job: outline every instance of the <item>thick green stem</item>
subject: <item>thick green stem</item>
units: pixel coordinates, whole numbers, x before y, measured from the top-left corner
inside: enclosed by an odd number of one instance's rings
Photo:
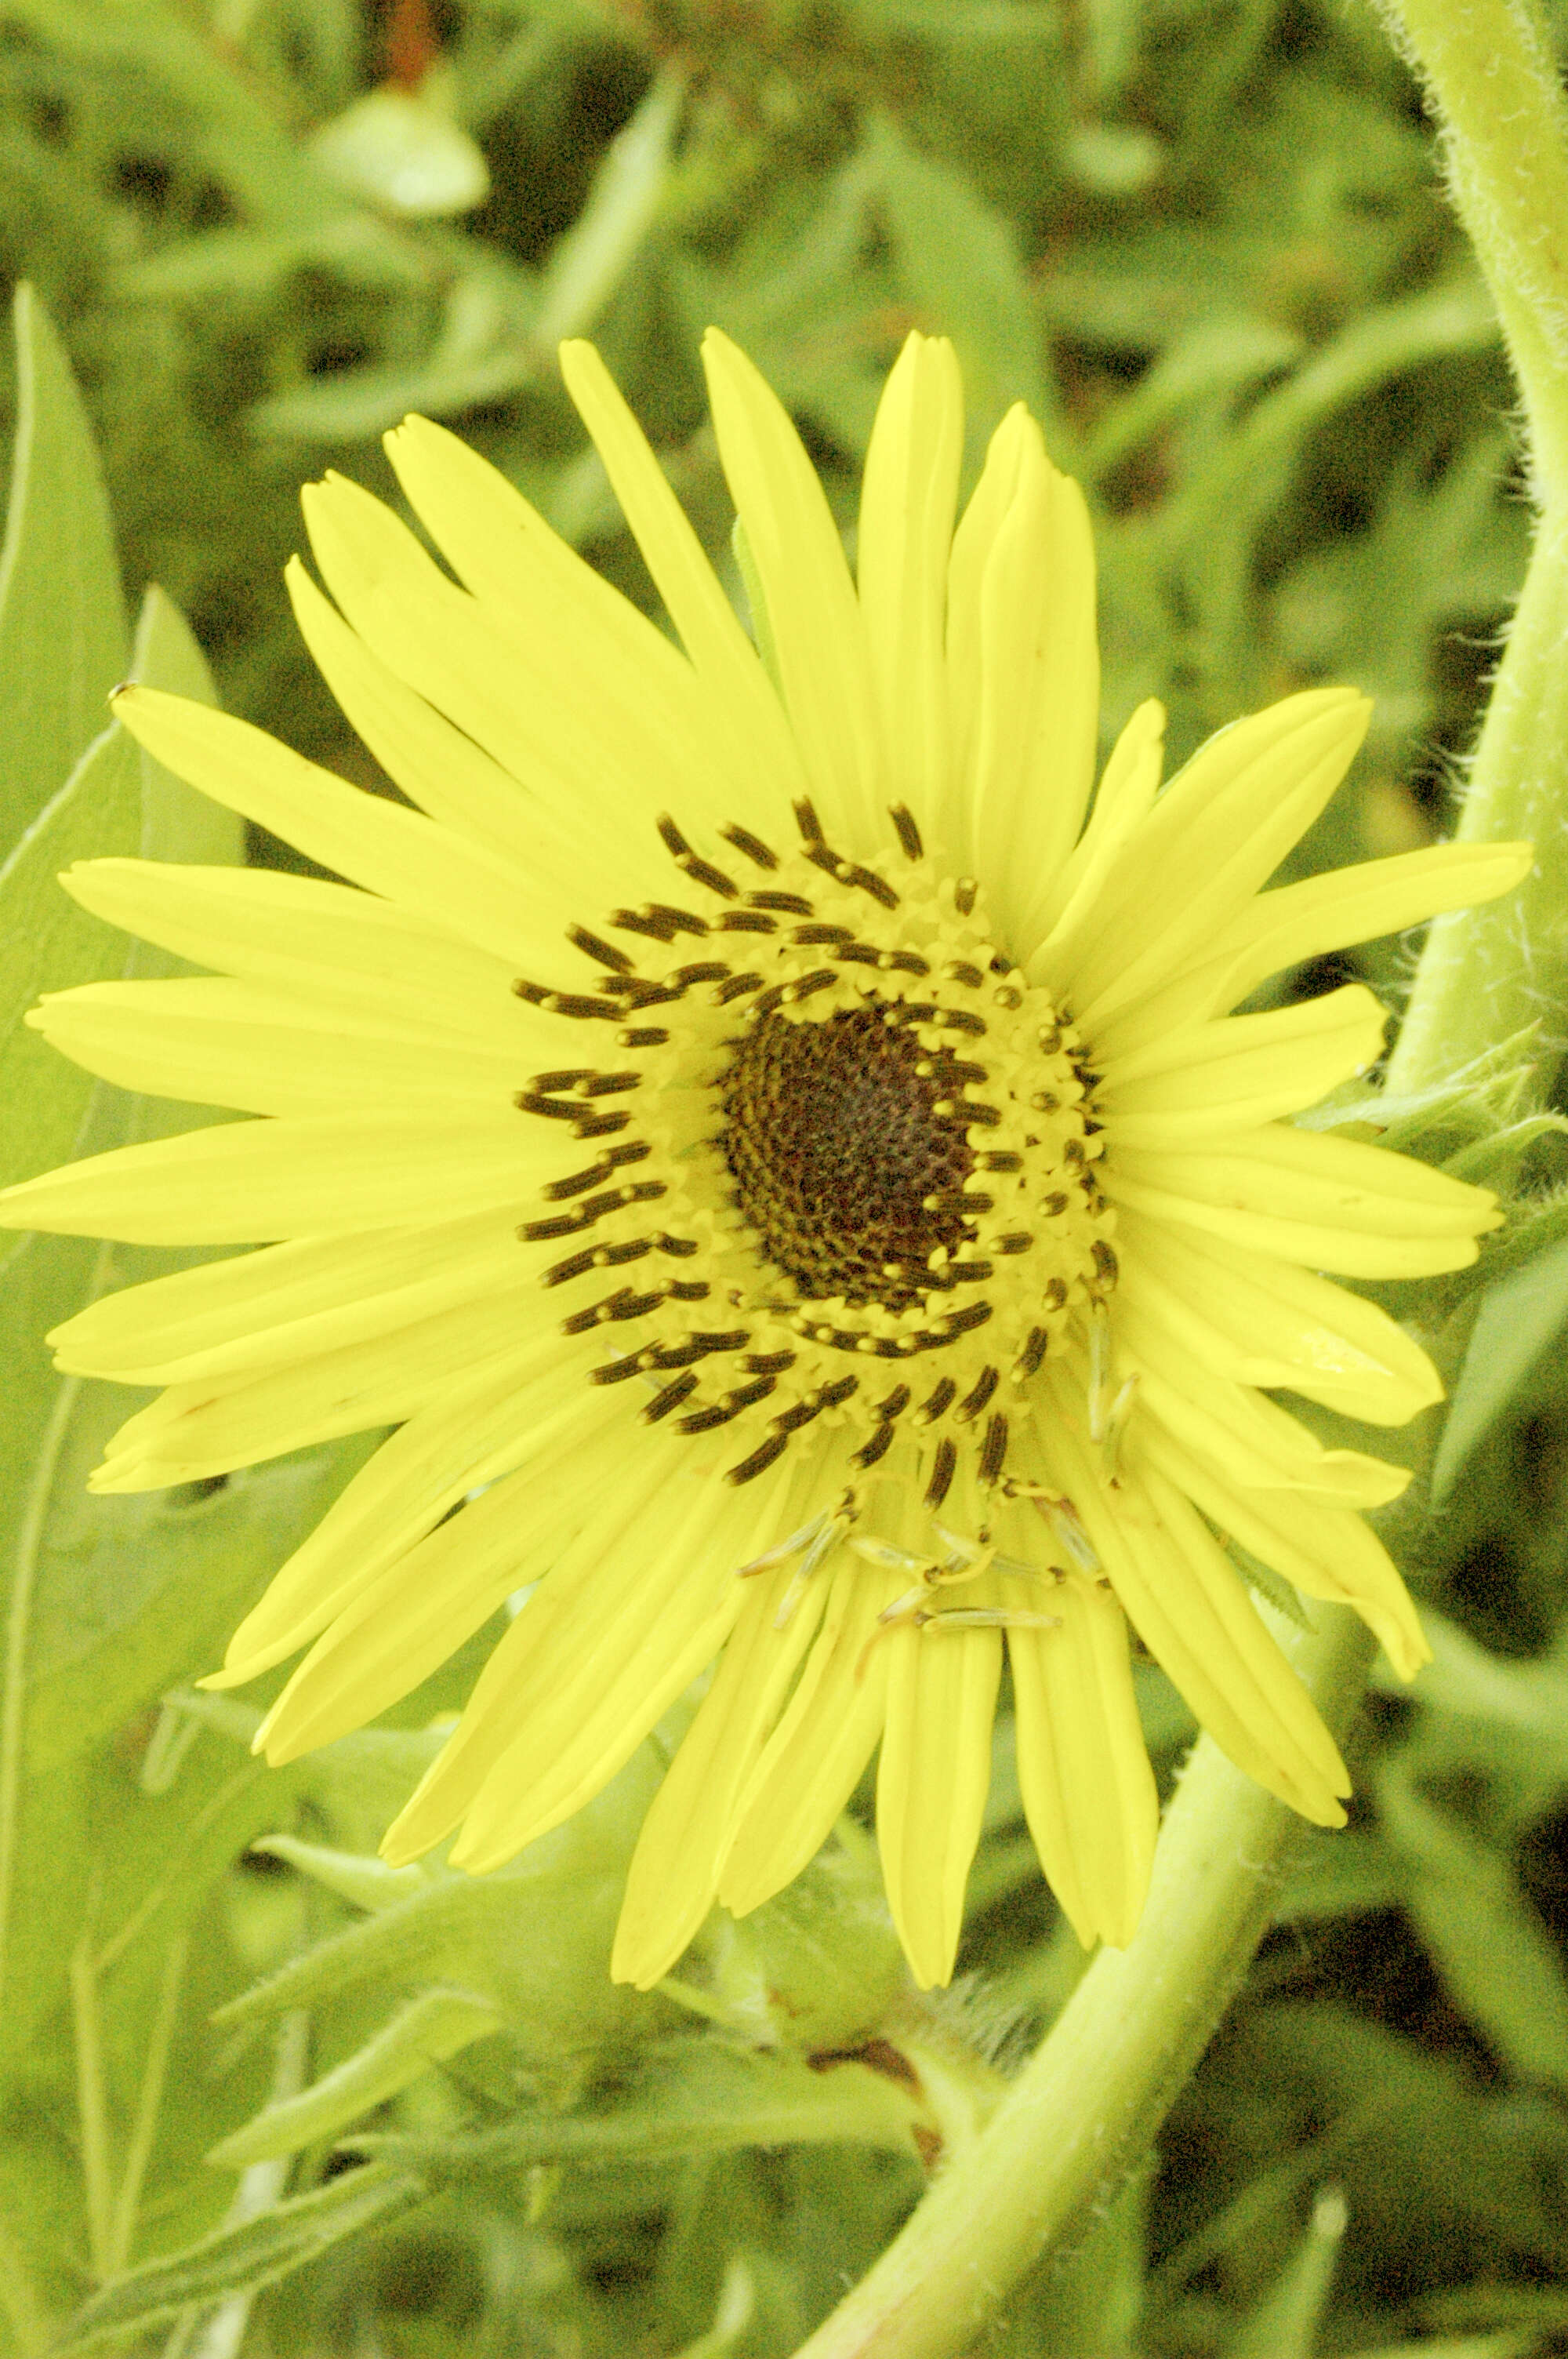
[[[1543,1024],[1544,1062],[1554,1063],[1561,1050],[1568,982],[1568,505],[1541,518],[1530,568],[1497,677],[1471,770],[1457,833],[1469,841],[1533,841],[1536,867],[1517,892],[1478,908],[1460,910],[1433,920],[1387,1079],[1394,1094],[1409,1093],[1459,1069],[1493,1043],[1538,1020]]]
[[[1005,2305],[1007,2294],[1042,2253],[1081,2234],[1136,2168],[1239,1984],[1271,1913],[1283,1854],[1301,1822],[1227,1759],[1208,1737],[1197,1745],[1165,1818],[1147,1911],[1129,1949],[1099,1952],[1057,2021],[981,2132],[938,2179],[897,2240],[798,2354],[805,2359],[956,2359]],[[1330,1724],[1340,1734],[1359,1702],[1372,1646],[1346,1610],[1321,1607],[1319,1631],[1284,1643]]]
[[[1441,1076],[1538,1017],[1552,1036],[1568,985],[1568,118],[1550,44],[1531,0],[1379,0],[1393,37],[1423,84],[1439,123],[1451,192],[1485,275],[1522,394],[1532,486],[1541,510],[1534,549],[1470,771],[1458,833],[1472,840],[1532,840],[1538,847],[1537,870],[1519,893],[1479,910],[1460,912],[1434,922],[1389,1082],[1402,1092]]]

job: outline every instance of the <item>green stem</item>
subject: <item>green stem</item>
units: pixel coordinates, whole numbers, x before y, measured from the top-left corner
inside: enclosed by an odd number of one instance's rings
[[[1434,1080],[1560,1005],[1568,995],[1568,833],[1558,816],[1568,805],[1568,119],[1550,43],[1530,0],[1379,0],[1392,36],[1423,84],[1439,125],[1452,197],[1480,263],[1522,393],[1531,480],[1540,512],[1536,541],[1470,770],[1458,833],[1469,840],[1533,840],[1538,850],[1536,872],[1519,893],[1476,912],[1461,912],[1434,921],[1389,1082],[1401,1092]]]
[[[854,2291],[800,2351],[796,2359],[950,2359],[967,2351],[1037,2257],[1084,2231],[1132,2174],[1242,1980],[1272,1910],[1284,1853],[1301,1823],[1204,1738],[1195,1748],[1165,1818],[1147,1911],[1130,1948],[1098,1954],[1056,2023],[979,2135],[938,2179],[903,2232]],[[1281,1638],[1332,1727],[1340,1734],[1359,1702],[1372,1642],[1346,1610],[1322,1607],[1316,1633]]]

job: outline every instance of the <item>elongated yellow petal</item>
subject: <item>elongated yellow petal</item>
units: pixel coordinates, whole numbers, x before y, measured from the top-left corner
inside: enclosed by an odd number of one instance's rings
[[[1286,967],[1336,949],[1401,930],[1440,912],[1486,902],[1510,891],[1530,872],[1535,854],[1531,844],[1452,842],[1334,871],[1262,894],[1243,907],[1213,942],[1204,946],[1204,967],[1214,1007],[1232,1006],[1262,981]]]
[[[660,808],[676,804],[688,818],[722,822],[731,804],[732,750],[691,667],[661,632],[580,560],[477,454],[429,420],[412,418],[385,438],[387,451],[416,509],[473,594],[457,592],[391,513],[353,484],[333,478],[305,495],[313,549],[337,603],[393,666],[417,685],[427,679],[436,701],[456,690],[463,705],[449,715],[524,777],[550,770],[573,801],[573,780],[592,777],[598,799],[648,825]]]
[[[1476,1237],[1499,1225],[1502,1216],[1489,1191],[1461,1183],[1428,1167],[1368,1145],[1278,1125],[1213,1142],[1201,1155],[1120,1148],[1103,1176],[1108,1195],[1152,1218],[1180,1223],[1291,1261],[1357,1276],[1411,1275],[1465,1266],[1476,1257]]]
[[[1286,1387],[1378,1424],[1400,1424],[1444,1396],[1441,1382],[1424,1353],[1378,1307],[1310,1273],[1238,1245],[1221,1248],[1194,1232],[1160,1224],[1128,1212],[1119,1229],[1119,1253],[1135,1269],[1141,1301],[1157,1309],[1201,1365],[1212,1365],[1243,1384]]]
[[[779,399],[737,347],[714,329],[702,344],[713,418],[724,470],[764,593],[786,701],[806,771],[826,825],[852,828],[868,849],[879,839],[885,804],[897,797],[886,777],[862,620],[838,531],[817,477]]]
[[[611,1965],[614,1977],[648,1990],[669,1970],[704,1921],[717,1897],[719,1863],[730,1839],[736,1805],[818,1626],[826,1599],[826,1583],[809,1582],[796,1593],[796,1565],[789,1563],[750,1584],[709,1688],[648,1811],[631,1864]]]
[[[1076,1019],[1091,1030],[1179,973],[1268,876],[1325,805],[1364,735],[1369,706],[1348,690],[1304,691],[1217,734],[1168,786],[1129,842],[1099,897],[1079,914],[1074,936],[1060,932],[1042,947],[1042,971],[1073,1005]]]
[[[586,1390],[561,1391],[553,1365],[543,1382],[503,1359],[454,1378],[387,1440],[342,1492],[313,1533],[289,1559],[230,1643],[223,1669],[200,1684],[223,1689],[243,1683],[308,1645],[373,1581],[473,1491],[524,1465],[538,1465],[600,1433],[614,1419],[613,1405]]]
[[[1183,1448],[1172,1430],[1157,1420],[1145,1431],[1144,1444],[1149,1459],[1225,1533],[1311,1597],[1353,1607],[1379,1639],[1399,1676],[1410,1680],[1431,1657],[1412,1601],[1386,1549],[1362,1516],[1318,1500],[1291,1499],[1241,1486],[1203,1458]]]
[[[1107,764],[1084,834],[1058,869],[1033,917],[1031,933],[1023,939],[1031,953],[1023,962],[1033,976],[1039,960],[1033,939],[1072,938],[1080,908],[1087,912],[1098,900],[1119,853],[1152,807],[1162,777],[1166,710],[1157,700],[1148,699],[1136,709],[1123,729]]]
[[[693,664],[720,702],[735,740],[746,752],[749,773],[789,799],[808,790],[796,748],[765,670],[632,413],[592,345],[577,340],[561,345],[562,376],[604,463],[615,495]]]
[[[889,780],[925,829],[934,828],[943,806],[950,766],[947,679],[944,645],[947,568],[963,442],[963,404],[957,361],[949,342],[912,333],[886,383],[868,449],[860,510],[858,564],[860,605]]]
[[[288,1761],[374,1719],[428,1676],[559,1549],[561,1532],[584,1520],[589,1485],[601,1473],[602,1451],[596,1436],[554,1458],[548,1486],[522,1473],[497,1484],[344,1600],[265,1718],[254,1743],[273,1764]]]
[[[536,893],[553,897],[569,886],[583,846],[569,824],[574,807],[535,795],[404,680],[350,628],[297,558],[290,560],[285,577],[296,619],[315,661],[350,723],[398,786],[429,818],[487,850],[493,849],[529,875]]]
[[[0,1225],[79,1234],[105,1234],[137,1243],[251,1243],[407,1224],[437,1204],[450,1214],[511,1202],[533,1175],[550,1169],[547,1142],[516,1112],[465,1113],[460,1124],[434,1125],[421,1114],[374,1114],[349,1113],[228,1125],[105,1153],[0,1193]]]
[[[922,1630],[905,1625],[886,1638],[888,1699],[877,1787],[877,1837],[890,1907],[917,1984],[925,1988],[950,1981],[962,1928],[965,1887],[980,1831],[990,1771],[992,1725],[1001,1663],[1001,1636],[996,1628],[931,1625]]]
[[[1386,1504],[1408,1488],[1409,1472],[1356,1451],[1325,1450],[1267,1395],[1209,1370],[1195,1386],[1191,1352],[1184,1348],[1180,1335],[1141,1305],[1128,1304],[1118,1332],[1139,1371],[1139,1407],[1226,1473],[1227,1479],[1250,1487],[1314,1497],[1361,1509]]]
[[[106,859],[73,864],[60,881],[92,913],[193,961],[374,1023],[405,1022],[416,1030],[439,1029],[461,1040],[483,1037],[514,1048],[519,1059],[554,1054],[566,1027],[560,1021],[518,999],[511,989],[517,965],[455,938],[423,916],[347,886],[276,872],[181,866],[134,860]]]
[[[690,1484],[645,1510],[636,1527],[596,1567],[579,1628],[548,1614],[560,1569],[547,1578],[495,1652],[449,1750],[464,1784],[482,1760],[487,1765],[468,1805],[454,1857],[478,1871],[500,1863],[579,1807],[630,1756],[654,1723],[722,1645],[744,1600],[733,1566],[759,1529],[773,1527],[773,1500],[724,1487],[721,1476]],[[432,1808],[440,1793],[443,1755],[427,1780]],[[421,1800],[417,1793],[397,1827],[412,1826]]]
[[[483,1290],[518,1257],[514,1224],[506,1216],[489,1212],[417,1230],[373,1231],[353,1238],[305,1239],[178,1271],[100,1299],[50,1332],[59,1365],[72,1372],[144,1385],[232,1377],[299,1358],[401,1322],[406,1317]]]
[[[888,1676],[887,1642],[877,1618],[898,1592],[894,1576],[880,1578],[863,1565],[840,1565],[835,1571],[823,1620],[794,1694],[741,1793],[729,1846],[719,1868],[719,1897],[735,1915],[745,1915],[791,1881],[813,1859],[849,1797],[882,1731]]]
[[[435,1032],[411,1033],[362,1014],[327,1013],[317,1002],[216,978],[174,982],[91,984],[47,996],[27,1020],[72,1060],[127,1089],[265,1114],[314,1115],[362,1103],[366,1110],[427,1111],[431,1119],[504,1107],[514,1098],[519,1078],[515,1057],[503,1043],[458,1043]]]
[[[1208,1025],[1173,1032],[1136,1057],[1116,1060],[1096,1095],[1099,1112],[1115,1148],[1176,1149],[1310,1106],[1340,1082],[1370,1064],[1380,1051],[1386,1022],[1385,1013],[1367,987],[1353,984],[1314,1000],[1258,1015],[1228,1017]]]
[[[338,1436],[402,1420],[445,1380],[497,1358],[513,1361],[520,1379],[547,1329],[527,1273],[511,1284],[384,1333],[224,1386],[208,1383],[173,1385],[119,1430],[92,1481],[95,1491],[138,1490],[200,1479]]]
[[[949,848],[958,863],[987,881],[1007,937],[1023,950],[1036,939],[1087,809],[1098,737],[1098,675],[1093,543],[1082,492],[1049,464],[1038,428],[1021,408],[1011,410],[994,438],[986,470],[955,539],[949,590],[949,658],[965,734],[955,747],[965,792],[956,799],[957,837]]]
[[[1059,1620],[1058,1629],[1014,1628],[1007,1640],[1016,1707],[1018,1774],[1027,1821],[1048,1880],[1085,1948],[1102,1939],[1119,1947],[1129,1941],[1141,1914],[1158,1829],[1159,1809],[1130,1673],[1125,1617],[1111,1594],[1076,1571],[1067,1571],[1050,1593],[1049,1609]]]
[[[135,685],[119,690],[114,701],[115,714],[157,760],[213,799],[278,833],[329,868],[439,923],[460,940],[476,941],[503,959],[529,964],[551,947],[553,931],[524,871],[510,872],[494,852],[487,853],[416,813],[352,788],[254,727],[210,707]]]
[[[1198,1717],[1237,1765],[1317,1824],[1343,1823],[1339,1797],[1351,1790],[1344,1767],[1304,1690],[1267,1631],[1238,1576],[1189,1503],[1152,1467],[1127,1473],[1113,1505],[1093,1465],[1064,1420],[1041,1435],[1130,1619]]]

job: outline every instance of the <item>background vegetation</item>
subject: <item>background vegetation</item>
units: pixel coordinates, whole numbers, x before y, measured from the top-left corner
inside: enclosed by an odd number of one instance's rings
[[[1419,101],[1363,0],[0,0],[0,268],[30,283],[6,397],[16,439],[0,654],[0,1134],[4,1175],[197,1116],[79,1088],[15,1022],[38,986],[116,971],[124,944],[66,909],[52,874],[87,850],[242,857],[231,827],[102,727],[103,692],[124,671],[212,694],[367,786],[381,784],[303,659],[280,591],[301,481],[331,465],[391,495],[378,433],[416,407],[468,434],[632,597],[652,596],[553,369],[558,336],[594,335],[721,564],[730,524],[696,353],[710,320],[741,340],[791,403],[849,526],[880,378],[911,323],[953,335],[972,403],[971,465],[1008,403],[1025,398],[1092,496],[1100,539],[1108,737],[1146,693],[1168,701],[1177,758],[1223,720],[1311,680],[1350,679],[1378,699],[1370,746],[1302,864],[1400,851],[1438,834],[1529,538],[1509,429],[1510,386],[1478,276],[1438,193]],[[185,1686],[367,1446],[320,1451],[166,1497],[88,1498],[81,1481],[126,1396],[49,1375],[41,1331],[151,1256],[35,1240],[0,1269],[0,2350],[599,2359],[787,2354],[908,2213],[936,2150],[1051,2020],[1080,1963],[1034,1872],[1003,1743],[959,1985],[933,2006],[906,1990],[856,1824],[797,1891],[739,1929],[715,1926],[669,1993],[638,2001],[604,1979],[619,1877],[656,1763],[640,1759],[590,1811],[482,1885],[371,1856],[489,1635],[384,1725],[278,1774],[250,1761],[255,1708]],[[1439,1653],[1412,1696],[1376,1693],[1358,1734],[1353,1830],[1302,1841],[1251,1981],[1163,2133],[1154,2169],[1121,2193],[1081,2257],[1022,2290],[997,2348],[1022,2355],[1517,2354],[1568,2349],[1568,1387],[1556,1342],[1568,1307],[1555,1136],[1504,1060],[1426,1127],[1424,1147],[1548,1209],[1476,1293],[1410,1299],[1457,1382],[1452,1418],[1400,1529]],[[1145,1674],[1150,1736],[1167,1776],[1194,1734],[1171,1690]],[[1395,1000],[1411,946],[1383,943],[1358,968]],[[928,2063],[921,2092],[898,2072],[899,2042]]]

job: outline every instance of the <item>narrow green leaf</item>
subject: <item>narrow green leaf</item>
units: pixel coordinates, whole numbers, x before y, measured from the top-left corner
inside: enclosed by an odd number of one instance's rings
[[[1379,1809],[1390,1840],[1407,1872],[1405,1901],[1451,1993],[1509,2067],[1522,2079],[1568,2089],[1568,1988],[1550,1935],[1523,1893],[1509,1862],[1454,1817],[1425,1801],[1404,1776],[1389,1773],[1379,1786]]]
[[[426,2198],[423,2184],[411,2174],[373,2163],[335,2178],[320,2189],[284,2201],[258,2219],[216,2232],[178,2253],[150,2262],[111,2283],[75,2313],[52,2348],[51,2359],[103,2346],[178,2316],[184,2310],[276,2282],[340,2243],[414,2208]]]
[[[1065,464],[1063,431],[1045,372],[1043,330],[1012,224],[988,206],[970,181],[944,158],[911,147],[888,121],[881,123],[873,140],[882,206],[897,278],[923,329],[952,337],[963,369],[967,403],[977,436],[988,435],[1010,404],[1022,399],[1036,418],[1050,423],[1054,452]]]
[[[59,872],[77,859],[136,853],[140,842],[142,777],[136,748],[115,723],[103,729],[0,868],[0,1185],[29,1177],[70,1158],[96,1085],[92,1076],[63,1057],[24,1020],[42,993],[70,988],[124,967],[124,937],[82,908],[59,887]],[[9,1237],[0,1248],[0,1263],[16,1249]]]
[[[1568,1240],[1548,1247],[1487,1292],[1476,1317],[1446,1419],[1433,1471],[1432,1485],[1433,1504],[1441,1506],[1470,1454],[1521,1391],[1536,1364],[1568,1321]]]
[[[1336,2190],[1326,2190],[1317,2197],[1308,2226],[1296,2250],[1277,2280],[1227,2346],[1227,2359],[1312,2359],[1347,2218],[1344,2196]]]
[[[30,1775],[37,1777],[98,1743],[178,1680],[215,1668],[232,1624],[254,1601],[277,1565],[313,1528],[367,1451],[363,1439],[235,1473],[212,1491],[90,1494],[85,1481],[109,1436],[135,1407],[135,1395],[108,1385],[84,1386],[62,1444],[35,1561],[32,1630],[26,1677],[26,1752]]]
[[[913,2152],[912,2125],[925,2118],[908,2087],[855,2060],[819,2072],[792,2055],[734,2049],[707,2038],[682,2040],[652,2060],[629,2098],[608,2109],[571,2114],[522,2114],[493,2128],[443,2137],[377,2134],[362,2141],[368,2151],[415,2169],[434,2186],[557,2161],[653,2160],[735,2151],[748,2147],[861,2143],[907,2154]]]
[[[126,669],[125,628],[113,531],[93,438],[63,349],[37,294],[24,283],[15,299],[18,420],[5,538],[0,553],[0,847],[9,848],[54,795],[106,723],[105,698]]]
[[[498,2029],[501,2021],[494,2007],[461,1991],[438,1989],[421,1993],[394,2015],[360,2049],[299,2093],[276,2101],[211,2149],[207,2158],[214,2167],[242,2169],[261,2160],[291,2155],[319,2139],[329,2138],[410,2084],[429,2068]]]

